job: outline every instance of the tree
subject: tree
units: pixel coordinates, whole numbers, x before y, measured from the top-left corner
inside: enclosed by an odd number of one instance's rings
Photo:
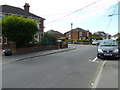
[[[119,44],[120,46],[120,38],[119,36],[117,40]]]
[[[94,33],[91,37],[91,41],[93,39],[97,39],[97,35],[95,34]]]
[[[44,37],[42,38],[41,43],[43,46],[51,45],[55,45],[57,40],[57,37],[56,39],[55,35],[48,33],[44,33]]]
[[[11,16],[6,16],[3,18],[2,19],[2,33],[3,33],[5,37],[9,38],[9,40],[14,42],[16,43],[16,47],[20,47],[24,46],[28,43],[33,40],[33,36],[37,33],[38,29],[37,24],[32,18],[28,18],[20,17],[13,15],[9,15]]]

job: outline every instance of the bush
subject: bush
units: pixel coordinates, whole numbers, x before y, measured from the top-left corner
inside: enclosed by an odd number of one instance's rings
[[[57,38],[52,34],[46,33],[45,32],[44,36],[41,41],[41,45],[43,46],[52,45],[56,45]]]
[[[59,38],[56,40],[67,41],[64,39],[59,39]]]
[[[28,18],[20,17],[13,15],[9,15],[11,16],[6,16],[3,18],[2,19],[2,32],[6,38],[7,37],[10,41],[12,41],[16,43],[16,47],[25,47],[26,45],[27,44],[31,41],[33,40],[33,36],[37,33],[38,29],[37,24],[32,18]]]
[[[120,45],[120,36],[117,40],[119,45]]]

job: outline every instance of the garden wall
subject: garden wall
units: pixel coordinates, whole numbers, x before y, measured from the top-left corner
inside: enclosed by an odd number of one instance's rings
[[[33,52],[40,51],[48,50],[57,49],[59,47],[56,45],[52,45],[48,46],[44,46],[34,47],[22,48],[18,48],[14,49],[16,48],[12,49],[11,50],[13,55],[16,54],[21,54]]]

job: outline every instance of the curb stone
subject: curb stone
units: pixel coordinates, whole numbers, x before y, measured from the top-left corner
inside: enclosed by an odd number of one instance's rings
[[[49,52],[44,54],[31,56],[29,57],[21,58],[10,61],[8,61],[1,64],[4,64],[12,62],[21,61],[26,59],[38,57],[43,56],[45,56],[57,53],[68,51],[76,49],[77,48],[70,48],[68,49],[59,51]]]

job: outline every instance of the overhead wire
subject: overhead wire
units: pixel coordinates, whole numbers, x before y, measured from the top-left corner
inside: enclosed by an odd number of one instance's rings
[[[43,15],[40,16],[51,16],[63,14],[71,13],[75,11],[77,10],[75,10],[74,11],[70,11],[64,12],[54,13]],[[99,7],[106,5],[106,3],[109,4],[107,3],[111,3],[115,1],[110,1],[108,2],[107,2],[103,4],[101,4],[91,7],[88,8],[88,7],[85,9],[83,10],[86,10]]]
[[[84,9],[98,2],[99,1],[101,0],[98,0],[86,6],[74,11],[64,16],[54,20],[46,24],[49,24],[57,21],[61,19],[71,15],[75,13]]]
[[[109,27],[112,21],[113,17],[113,16],[111,16],[110,20],[107,26],[106,25],[106,29],[103,31],[106,31]],[[118,2],[115,6],[114,10],[112,15],[113,15],[114,15],[117,7]]]
[[[94,11],[98,11],[98,10],[105,7],[105,5],[104,5],[97,6],[100,8],[96,8],[93,10],[91,11],[94,12]],[[67,20],[69,19],[69,20],[73,18],[75,19],[76,18],[81,16],[80,14],[79,16],[75,16],[70,18],[64,18]],[[102,27],[100,26],[103,30],[105,28],[104,24]],[[91,13],[91,12],[86,13],[88,14]],[[112,9],[110,8],[106,10]],[[64,21],[65,21],[65,20],[61,20]],[[109,2],[108,1],[108,3],[109,3]],[[117,3],[117,2],[116,1],[116,3]],[[101,6],[102,6],[102,7],[101,8]]]
[[[104,6],[103,4],[98,6],[88,7],[98,2],[99,0],[95,2],[92,3],[80,9],[74,11],[64,16],[54,20],[46,24],[48,24],[58,21],[61,19],[65,18],[79,11],[81,11],[81,10],[85,10],[86,8],[87,10],[94,7],[101,7],[101,6]],[[108,29],[112,21],[113,17],[111,17],[111,19],[110,19],[109,23],[104,31]],[[116,11],[117,3],[113,12],[113,15],[115,15],[115,11]],[[108,2],[108,3],[112,3],[112,2]],[[68,12],[65,12],[65,13],[68,13]],[[118,2],[115,2],[118,3]],[[88,8],[89,7],[89,8]],[[109,8],[110,9],[110,8]],[[96,9],[95,9],[96,10]],[[62,14],[62,13],[61,13]]]
[[[105,7],[107,6],[102,6],[104,7],[94,8],[95,9],[87,13],[88,14],[92,12],[102,10],[100,9]],[[80,14],[79,16],[75,16],[68,19],[80,17]],[[109,8],[110,9],[105,9],[107,10],[111,9]],[[105,11],[105,10],[104,9],[104,11]],[[84,14],[84,13],[83,12],[83,14]]]

